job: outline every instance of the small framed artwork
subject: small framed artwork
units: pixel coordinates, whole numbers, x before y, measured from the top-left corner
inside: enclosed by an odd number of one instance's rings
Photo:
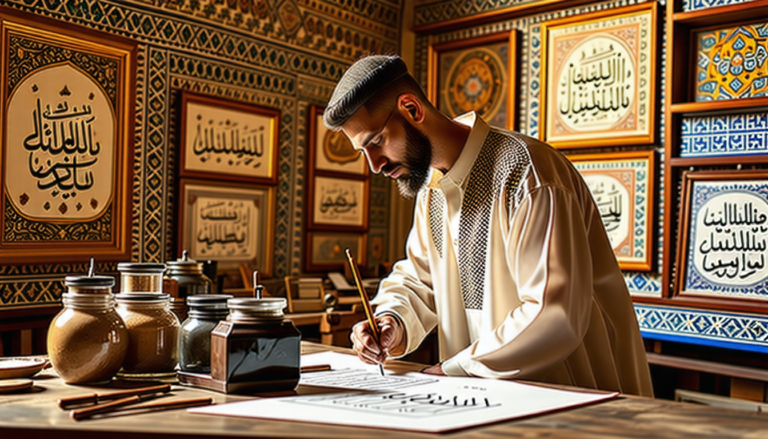
[[[345,249],[349,248],[359,266],[366,266],[366,235],[361,233],[317,232],[309,232],[306,234],[305,247],[306,260],[305,263],[305,270],[309,272],[318,271],[343,271],[347,261],[345,253]]]
[[[446,42],[430,45],[428,51],[428,97],[433,104],[452,118],[471,111],[477,112],[490,125],[511,130],[515,128],[516,118],[517,79],[516,72],[517,46],[517,30],[512,30],[463,40]]]
[[[0,119],[2,123],[0,203],[2,207],[0,242],[0,264],[71,263],[91,257],[105,261],[130,260],[133,187],[135,76],[137,47],[135,42],[62,24],[61,26],[43,19],[9,12],[0,23],[0,82],[4,85],[0,91]]]
[[[569,155],[568,157],[582,175],[590,190],[596,203],[615,255],[621,269],[637,271],[650,271],[652,267],[652,258],[654,219],[653,199],[655,192],[655,151],[624,152],[584,155]]]
[[[640,4],[554,20],[542,24],[542,46],[540,136],[544,141],[558,148],[584,148],[604,146],[651,144],[655,141],[656,100],[657,16],[657,2],[646,2]]]
[[[269,186],[259,187],[239,185],[232,183],[214,183],[207,181],[192,181],[183,179],[180,188],[180,214],[179,241],[182,249],[186,249],[193,260],[217,260],[220,266],[247,264],[266,276],[271,276],[273,253],[275,188]]]
[[[369,181],[316,175],[310,182],[309,194],[310,202],[308,229],[315,229],[353,231],[366,231],[368,223]]]
[[[335,131],[327,129],[323,123],[323,108],[312,105],[310,109],[308,137],[310,139],[309,156],[310,169],[316,173],[343,174],[364,177],[368,176],[368,166],[364,155],[354,149],[350,141],[342,131]]]
[[[678,276],[675,280],[675,293],[682,296],[724,297],[732,299],[768,300],[768,209],[768,170],[754,171],[711,171],[687,172],[683,174],[682,213],[677,255]]]
[[[279,122],[280,114],[279,110],[183,91],[182,96],[180,139],[180,177],[186,177],[225,180],[267,184],[277,184],[277,159],[279,143]]]

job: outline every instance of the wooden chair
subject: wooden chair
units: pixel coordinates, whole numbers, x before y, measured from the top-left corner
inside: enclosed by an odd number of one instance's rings
[[[46,354],[46,339],[51,320],[61,310],[61,306],[49,306],[45,307],[25,308],[0,308],[0,356],[10,356]]]

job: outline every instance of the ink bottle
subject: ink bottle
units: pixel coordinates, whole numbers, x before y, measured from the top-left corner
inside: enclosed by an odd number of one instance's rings
[[[121,369],[117,376],[127,380],[145,380],[174,378],[178,357],[177,347],[178,343],[179,321],[177,317],[170,309],[170,297],[166,294],[152,293],[124,293],[115,296],[118,304],[117,311],[125,323],[129,337],[128,349]]]
[[[120,273],[120,293],[161,293],[163,285],[162,278],[162,274],[166,269],[166,265],[161,263],[124,262],[118,264],[117,268]]]
[[[47,337],[47,350],[51,362],[58,375],[68,384],[99,383],[109,382],[122,365],[127,352],[129,341],[125,323],[115,310],[115,299],[111,291],[115,281],[111,276],[68,276],[64,279],[69,292],[62,295],[63,308],[53,319],[50,324]]]
[[[230,312],[227,320],[219,322],[211,334],[211,379],[223,384],[220,390],[227,393],[293,390],[298,384],[300,376],[300,333],[291,321],[284,319],[283,310],[286,306],[286,300],[282,298],[234,298],[227,301]]]
[[[208,277],[203,274],[203,263],[190,259],[186,250],[184,250],[181,257],[175,261],[170,261],[167,263],[169,270],[168,276],[178,282],[178,297],[185,300],[187,297],[202,294],[210,294],[212,289],[212,282]]]
[[[211,332],[221,320],[226,319],[229,312],[227,305],[227,300],[233,297],[229,295],[222,295],[207,294],[203,295],[188,296],[186,302],[188,309],[188,316],[181,326],[179,332],[179,370],[190,372],[210,373],[210,354]]]

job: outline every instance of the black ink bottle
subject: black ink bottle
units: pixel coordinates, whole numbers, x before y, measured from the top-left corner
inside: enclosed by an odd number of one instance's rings
[[[221,391],[225,393],[237,393],[292,390],[298,385],[300,374],[300,333],[292,322],[284,319],[283,310],[286,306],[286,300],[282,298],[235,298],[227,301],[230,313],[226,321],[220,321],[211,333],[211,378],[214,383],[218,383]]]
[[[228,314],[227,300],[232,298],[232,295],[200,294],[186,297],[186,302],[189,309],[188,317],[182,324],[179,331],[179,369],[184,371],[210,373],[210,350],[211,332],[221,320],[226,319]]]

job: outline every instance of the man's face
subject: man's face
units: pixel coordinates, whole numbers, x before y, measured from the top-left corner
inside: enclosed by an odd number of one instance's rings
[[[428,137],[422,133],[408,121],[394,108],[390,113],[372,117],[364,106],[351,118],[344,125],[342,129],[350,139],[355,149],[364,152],[372,172],[377,173],[384,172],[385,176],[396,179],[401,195],[407,198],[414,198],[427,180],[432,157],[432,146]]]

